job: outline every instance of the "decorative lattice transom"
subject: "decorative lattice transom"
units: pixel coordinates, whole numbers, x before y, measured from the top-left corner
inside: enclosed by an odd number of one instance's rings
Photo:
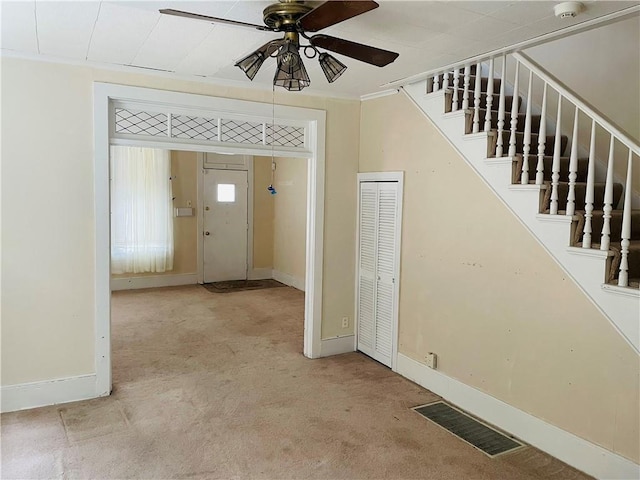
[[[263,124],[259,123],[237,121],[233,120],[222,120],[221,125],[221,141],[237,143],[259,144],[263,144]]]
[[[184,109],[174,113],[168,105],[165,110],[161,105],[151,107],[144,104],[123,104],[115,104],[113,108],[112,126],[115,137],[131,139],[135,136],[142,137],[153,137],[155,143],[162,138],[164,143],[195,144],[206,146],[226,143],[235,145],[281,147],[289,151],[305,151],[307,128],[302,125],[285,125],[236,119],[224,118],[225,113],[203,110],[190,112]]]
[[[164,113],[150,112],[132,110],[120,108],[115,108],[115,133],[154,136],[167,136],[168,115]]]
[[[291,126],[277,125],[267,124],[266,127],[266,144],[269,145],[295,147],[304,147],[304,128]]]
[[[172,115],[171,120],[171,131],[172,137],[190,139],[196,139],[212,141],[218,140],[218,130],[217,119],[183,115]]]

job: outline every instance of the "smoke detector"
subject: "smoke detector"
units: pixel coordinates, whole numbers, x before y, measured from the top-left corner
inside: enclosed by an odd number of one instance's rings
[[[564,2],[554,6],[554,10],[555,16],[564,19],[568,19],[573,18],[584,9],[584,5],[580,2],[574,1],[570,1],[568,2]]]

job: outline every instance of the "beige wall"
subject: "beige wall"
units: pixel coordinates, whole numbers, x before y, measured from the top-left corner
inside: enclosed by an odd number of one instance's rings
[[[190,217],[173,217],[174,243],[174,255],[173,270],[164,272],[112,274],[112,278],[127,278],[147,276],[175,275],[180,274],[197,274],[197,216],[196,212],[197,204],[197,152],[171,151],[171,159],[172,191],[174,199],[173,203],[174,207],[187,207],[189,201],[194,209],[194,215]]]
[[[307,160],[291,158],[278,158],[276,162],[275,185],[277,193],[274,197],[274,241],[273,266],[275,271],[292,276],[301,283],[305,282],[306,260],[306,220],[307,170]]]
[[[273,268],[274,212],[274,198],[267,189],[271,182],[271,157],[266,157],[254,156],[254,187],[253,232],[253,268]]]
[[[523,51],[529,56],[565,84],[573,91],[606,116],[638,143],[640,140],[640,63],[640,15],[631,18],[534,47]]]
[[[1,74],[2,142],[2,384],[9,385],[93,373],[95,369],[94,344],[95,307],[93,153],[93,81],[107,82],[271,103],[272,92],[177,80],[143,74],[135,74],[3,57]],[[359,101],[306,96],[302,94],[276,91],[275,103],[327,110],[325,227],[322,336],[329,337],[341,333],[340,318],[352,314],[354,300],[354,260],[353,255],[356,196],[355,187],[358,155]]]
[[[361,103],[360,172],[405,170],[405,181],[399,314],[399,352],[423,363],[426,352],[437,352],[440,371],[548,422],[637,462],[639,458],[639,357],[518,221],[501,203],[436,130],[402,94]]]
[[[174,207],[186,207],[190,204],[194,210],[194,215],[189,217],[174,217],[174,234],[175,250],[173,274],[197,273],[197,208],[198,156],[197,152],[172,151],[172,175],[174,179],[172,184],[174,201]]]

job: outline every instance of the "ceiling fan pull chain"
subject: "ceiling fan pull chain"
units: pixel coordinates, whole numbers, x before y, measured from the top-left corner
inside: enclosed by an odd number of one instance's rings
[[[274,186],[275,180],[275,175],[276,165],[274,157],[274,147],[275,125],[275,85],[272,85],[272,113],[271,136],[270,140],[271,146],[271,184],[267,188],[271,195],[276,195],[277,193]]]

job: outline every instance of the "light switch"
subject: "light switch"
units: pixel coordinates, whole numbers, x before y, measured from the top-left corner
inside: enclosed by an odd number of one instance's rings
[[[175,209],[175,216],[178,217],[184,217],[193,216],[194,214],[194,209],[190,207],[179,207]]]

